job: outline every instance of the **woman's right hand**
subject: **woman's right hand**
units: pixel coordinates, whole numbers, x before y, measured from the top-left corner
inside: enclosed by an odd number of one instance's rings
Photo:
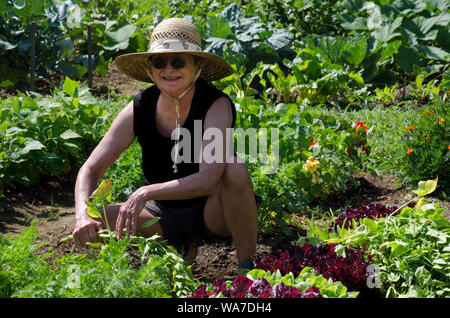
[[[88,216],[85,216],[76,220],[75,228],[73,232],[73,236],[76,243],[80,246],[84,246],[88,242],[98,242],[97,232],[105,228],[104,227],[103,223],[95,220]]]

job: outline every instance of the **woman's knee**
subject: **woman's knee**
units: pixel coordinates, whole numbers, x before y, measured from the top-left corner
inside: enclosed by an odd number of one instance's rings
[[[231,185],[239,187],[242,186],[246,187],[252,183],[250,175],[247,167],[244,161],[238,157],[236,157],[237,160],[233,163],[227,163],[222,179],[224,185]]]

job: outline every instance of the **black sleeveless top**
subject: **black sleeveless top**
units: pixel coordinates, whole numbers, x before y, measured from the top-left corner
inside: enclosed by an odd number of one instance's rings
[[[191,159],[190,163],[181,162],[177,164],[178,173],[174,173],[172,156],[171,155],[175,142],[172,138],[163,136],[157,131],[155,119],[157,103],[160,91],[158,87],[154,85],[137,94],[133,99],[134,121],[134,132],[142,149],[142,166],[146,184],[150,184],[161,183],[176,179],[182,178],[195,173],[199,172],[199,165],[198,160],[194,160],[200,153],[194,154],[194,145],[201,145],[204,129],[203,125],[207,112],[214,101],[223,96],[229,98],[232,108],[232,127],[234,127],[236,116],[236,112],[235,107],[229,96],[201,79],[198,79],[195,84],[195,92],[189,112],[185,122],[181,127],[189,130],[191,137]],[[206,201],[206,196],[185,200],[162,200],[158,202],[170,207],[176,208],[181,207],[189,207]],[[201,133],[194,134],[194,120],[201,120],[201,125],[197,124],[197,128],[201,126]],[[182,150],[183,135],[181,137],[180,150]],[[201,139],[194,142],[194,137],[198,137]]]

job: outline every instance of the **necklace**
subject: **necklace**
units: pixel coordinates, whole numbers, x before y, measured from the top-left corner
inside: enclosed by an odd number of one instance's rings
[[[146,68],[146,70],[149,76],[164,95],[174,100],[175,105],[176,117],[176,125],[175,154],[174,163],[173,165],[174,173],[178,172],[177,168],[177,164],[179,155],[179,148],[180,134],[181,128],[180,126],[179,103],[182,97],[191,89],[198,78],[200,74],[202,69],[200,68],[196,75],[194,79],[182,93],[177,97],[169,94],[160,88],[153,79],[151,72]]]

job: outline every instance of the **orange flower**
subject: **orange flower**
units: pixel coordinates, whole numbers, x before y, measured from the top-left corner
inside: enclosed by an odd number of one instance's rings
[[[406,153],[409,155],[412,154],[413,150],[410,148],[409,148]]]
[[[406,131],[410,131],[415,129],[417,127],[414,125],[410,125],[412,126],[408,126],[406,129]]]
[[[448,145],[448,150],[450,150],[450,145]]]
[[[310,146],[314,146],[318,143],[315,141],[311,142],[310,141]]]
[[[421,117],[423,117],[428,114],[431,114],[429,115],[433,114],[432,111],[427,110],[425,111],[421,114]]]

